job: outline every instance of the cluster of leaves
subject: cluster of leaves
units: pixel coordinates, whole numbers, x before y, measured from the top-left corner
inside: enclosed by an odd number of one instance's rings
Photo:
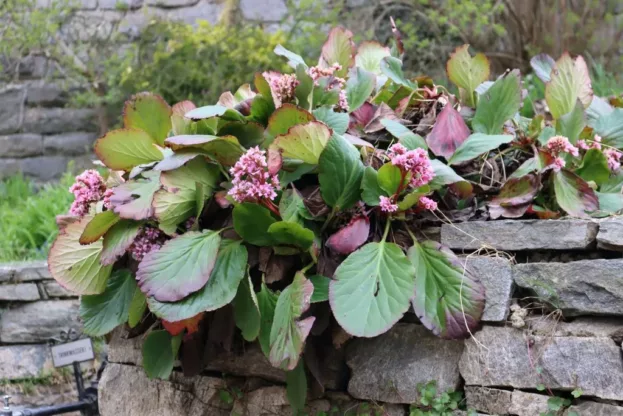
[[[467,45],[456,50],[448,62],[448,76],[461,90],[458,99],[427,77],[409,78],[402,72],[402,41],[398,29],[392,49],[371,41],[355,46],[350,31],[335,27],[323,45],[318,66],[309,67],[302,57],[279,46],[274,49],[293,69],[293,74],[256,73],[253,84],[222,94],[217,104],[198,108],[188,100],[170,107],[160,96],[140,93],[125,104],[122,128],[110,132],[96,142],[95,151],[110,173],[105,185],[79,195],[101,195],[82,218],[63,218],[61,232],[49,254],[49,270],[62,286],[82,296],[81,314],[87,334],[101,335],[127,322],[135,335],[146,333],[143,364],[149,377],[169,377],[178,357],[186,373],[201,371],[204,347],[232,345],[234,323],[245,342],[257,341],[271,364],[287,371],[288,395],[296,410],[304,407],[309,375],[313,388],[322,388],[321,351],[349,336],[373,337],[388,331],[411,306],[423,324],[441,338],[463,338],[476,328],[484,307],[484,287],[450,250],[435,242],[415,237],[424,224],[438,221],[433,209],[452,219],[562,215],[587,216],[620,210],[619,176],[603,169],[604,153],[590,150],[578,156],[552,154],[548,139],[557,132],[573,143],[596,132],[603,136],[603,146],[614,146],[622,139],[620,110],[592,96],[582,59],[537,57],[535,68],[548,79],[547,98],[551,114],[528,120],[516,115],[522,103],[519,71],[512,71],[491,82],[488,60],[482,55],[470,56]],[[594,124],[587,126],[584,108]]]
[[[425,384],[418,385],[418,389],[420,396],[418,403],[411,404],[410,409],[409,416],[450,416],[454,414],[463,400],[463,396],[461,392],[449,391],[438,394],[437,389],[436,381],[431,381]],[[473,411],[468,411],[466,415],[471,416],[477,414]]]

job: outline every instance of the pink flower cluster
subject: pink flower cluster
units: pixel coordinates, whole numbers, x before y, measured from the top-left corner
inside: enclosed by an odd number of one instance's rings
[[[309,68],[307,72],[314,82],[317,87],[318,84],[317,80],[323,77],[328,77],[332,76],[336,71],[340,71],[343,67],[338,63],[334,63],[333,65],[327,68],[322,68],[318,66],[314,66]]]
[[[263,75],[268,82],[277,107],[281,106],[283,103],[292,101],[295,96],[295,89],[300,83],[295,74],[282,74],[275,72],[264,72]]]
[[[412,174],[410,185],[415,188],[428,184],[434,177],[434,172],[426,151],[420,148],[412,150],[408,150],[401,144],[398,143],[391,146],[388,150],[388,156],[390,157],[392,165],[399,167],[403,172]]]
[[[109,188],[104,192],[103,199],[103,203],[104,207],[108,210],[112,210],[113,208],[110,199],[113,194],[113,189]]]
[[[418,206],[423,209],[432,211],[436,210],[438,206],[436,201],[424,196],[421,196],[418,202]]]
[[[336,108],[343,111],[349,111],[349,106],[345,89],[346,81],[344,78],[338,77],[334,77],[334,73],[341,70],[342,66],[335,62],[333,65],[327,68],[323,68],[316,66],[308,68],[308,73],[314,82],[315,87],[319,85],[318,80],[323,77],[333,77],[327,86],[327,91],[338,87],[339,91],[338,101]]]
[[[229,171],[233,176],[232,182],[234,186],[227,193],[240,203],[250,201],[254,202],[263,199],[273,200],[277,196],[276,192],[280,187],[279,181],[276,174],[270,174],[267,170],[266,152],[258,148],[260,147],[255,147],[248,150],[236,163]]]
[[[569,141],[569,139],[563,136],[554,136],[548,140],[546,146],[553,154],[557,156],[561,153],[568,153],[575,157],[579,156],[579,149],[571,144]]]
[[[595,135],[593,140],[592,143],[588,144],[585,140],[578,140],[577,143],[578,147],[583,150],[596,149],[600,150],[602,148],[601,143],[602,139],[600,135]]]
[[[389,197],[384,196],[380,196],[380,207],[383,212],[392,213],[397,211],[398,209],[398,205],[393,203],[392,204],[392,199]]]
[[[141,261],[146,254],[159,249],[164,244],[165,238],[165,234],[157,228],[151,227],[144,227],[139,232],[133,243],[129,248],[128,251],[132,257],[137,261]]]
[[[75,183],[70,187],[69,191],[74,194],[75,198],[70,209],[70,214],[75,216],[84,217],[89,211],[90,205],[101,200],[106,190],[106,186],[103,179],[96,170],[86,170],[75,178]]]
[[[623,155],[620,151],[612,148],[608,148],[602,151],[605,156],[606,156],[609,169],[613,172],[618,171],[621,166],[620,160]]]

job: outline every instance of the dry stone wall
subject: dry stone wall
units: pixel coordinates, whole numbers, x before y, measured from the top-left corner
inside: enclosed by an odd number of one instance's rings
[[[409,313],[387,333],[372,339],[352,339],[325,360],[321,373],[327,388],[323,397],[309,397],[309,415],[342,414],[367,402],[372,412],[363,414],[408,415],[408,404],[419,401],[418,384],[436,380],[440,391],[459,390],[465,393],[467,407],[482,415],[538,416],[548,410],[549,391],[556,395],[570,398],[573,390],[582,389],[582,396],[558,415],[605,416],[623,416],[623,255],[623,219],[600,221],[569,220],[476,222],[441,226],[440,241],[462,256],[465,263],[484,283],[488,294],[482,327],[465,341],[452,341],[436,338],[418,322],[414,314]],[[100,384],[100,407],[102,416],[125,415],[290,415],[282,372],[271,367],[257,346],[247,345],[244,353],[221,353],[209,355],[204,375],[184,378],[178,371],[169,381],[149,380],[141,367],[141,336],[129,339],[125,328],[115,332],[109,347],[109,365]],[[219,391],[231,391],[234,386],[244,392],[231,403],[224,403],[220,398]],[[455,415],[466,415],[466,411],[457,411]]]

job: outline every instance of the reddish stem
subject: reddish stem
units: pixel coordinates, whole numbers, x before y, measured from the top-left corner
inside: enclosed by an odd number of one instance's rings
[[[403,190],[406,188],[405,180],[407,173],[401,169],[401,181],[399,186],[397,190],[393,196],[392,197],[392,201],[396,203],[398,199]]]
[[[266,208],[267,208],[278,217],[281,218],[281,216],[278,208],[273,202],[265,198],[261,200],[261,201]]]

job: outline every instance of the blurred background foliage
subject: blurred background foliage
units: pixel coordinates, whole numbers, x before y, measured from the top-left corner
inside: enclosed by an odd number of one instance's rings
[[[228,0],[217,24],[205,22],[193,25],[153,18],[137,33],[123,27],[123,15],[131,11],[118,7],[118,21],[90,17],[77,11],[70,0],[53,0],[48,8],[37,7],[41,0],[0,0],[0,82],[20,82],[21,68],[30,57],[43,56],[54,66],[50,75],[72,92],[70,106],[98,108],[100,130],[105,131],[117,123],[121,105],[131,94],[146,90],[161,94],[170,104],[189,98],[199,105],[215,103],[220,94],[252,80],[254,72],[261,70],[287,70],[284,61],[273,54],[274,46],[281,44],[303,56],[310,64],[316,61],[330,26],[341,25],[355,33],[355,40],[375,39],[384,44],[392,36],[389,18],[394,17],[405,44],[405,70],[410,75],[430,74],[438,83],[445,84],[445,64],[450,53],[458,46],[469,43],[474,51],[484,52],[492,63],[492,73],[499,74],[508,68],[521,68],[529,98],[521,113],[531,117],[531,101],[543,99],[544,85],[530,73],[529,59],[542,51],[558,58],[563,51],[584,55],[589,63],[596,95],[605,96],[622,93],[623,1],[616,0],[287,0],[288,14],[278,28],[251,24],[242,20],[239,0]],[[73,179],[68,175],[59,183],[39,187],[19,175],[0,182],[0,227],[4,237],[0,240],[0,261],[43,257],[56,232],[54,216],[66,212],[72,196],[66,191]]]

